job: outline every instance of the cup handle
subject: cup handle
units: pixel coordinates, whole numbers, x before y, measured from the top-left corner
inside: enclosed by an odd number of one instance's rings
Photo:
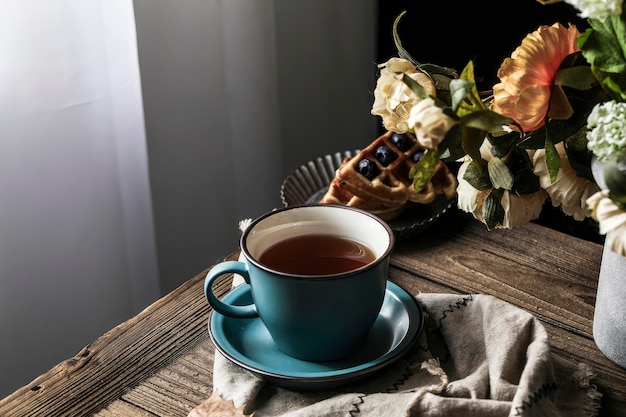
[[[236,318],[251,318],[258,317],[258,313],[254,304],[250,304],[242,306],[237,306],[225,303],[219,300],[215,295],[212,288],[213,282],[220,276],[229,273],[236,273],[242,276],[247,284],[249,284],[249,274],[246,263],[238,261],[226,261],[216,265],[207,273],[204,284],[204,290],[205,296],[208,302],[214,310],[223,315]]]

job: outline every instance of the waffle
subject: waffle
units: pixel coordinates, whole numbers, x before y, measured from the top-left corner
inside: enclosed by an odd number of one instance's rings
[[[415,191],[409,172],[414,165],[413,155],[424,150],[411,133],[405,133],[406,142],[401,151],[391,140],[395,132],[388,131],[354,156],[343,160],[342,164],[337,170],[327,192],[321,200],[322,203],[333,203],[357,207],[370,212],[385,220],[391,220],[397,217],[411,205],[431,203],[440,193],[451,199],[456,195],[456,179],[444,162],[440,161],[433,177],[419,193]],[[377,150],[382,146],[387,148],[383,158],[377,158]],[[368,167],[364,170],[358,166],[363,163]],[[360,162],[366,159],[370,162]]]

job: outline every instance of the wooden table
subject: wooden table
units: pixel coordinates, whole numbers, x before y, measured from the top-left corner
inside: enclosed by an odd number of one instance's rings
[[[591,365],[597,374],[594,381],[603,395],[602,416],[626,416],[626,371],[606,359],[596,346],[592,337],[592,320],[602,246],[532,223],[520,229],[487,231],[483,225],[457,212],[451,212],[419,236],[397,244],[391,259],[390,279],[411,292],[472,293],[491,294],[531,312],[541,319],[548,331],[555,354]],[[131,319],[110,330],[73,357],[61,363],[0,401],[0,416],[107,416],[146,417],[151,416],[184,417],[196,406],[210,397],[212,390],[212,368],[214,349],[208,337],[207,325],[210,309],[204,297],[202,288],[205,270]],[[224,294],[230,290],[230,276],[224,276],[215,287],[218,294]],[[228,258],[238,256],[236,250]]]

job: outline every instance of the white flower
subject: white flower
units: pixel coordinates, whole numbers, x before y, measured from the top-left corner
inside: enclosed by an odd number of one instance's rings
[[[590,211],[587,206],[586,200],[600,189],[595,182],[577,176],[568,159],[563,143],[560,143],[555,146],[560,157],[562,166],[554,182],[551,181],[546,162],[545,155],[545,149],[538,149],[533,156],[534,173],[539,177],[541,187],[545,189],[550,197],[554,207],[561,206],[562,211],[567,215],[573,216],[577,220],[582,220],[590,215]]]
[[[611,199],[608,195],[608,190],[603,190],[596,193],[589,198],[587,202],[592,218],[599,222],[599,232],[606,235],[606,240],[605,245],[613,251],[623,256],[626,256],[626,212],[620,209]]]
[[[383,64],[379,65],[381,70],[374,93],[375,99],[372,107],[371,114],[381,116],[385,129],[400,133],[405,133],[410,129],[407,121],[411,108],[420,100],[409,88],[402,80],[403,74],[407,75],[411,78],[416,81],[432,96],[436,96],[436,91],[435,86],[430,76],[419,70],[409,61],[401,58],[393,58]]]
[[[508,191],[504,191],[501,201],[502,206],[505,211],[505,216],[502,224],[495,227],[510,229],[523,226],[529,222],[539,217],[544,203],[547,197],[547,193],[542,189],[537,190],[539,191],[529,194],[512,194]],[[468,167],[472,160],[468,157],[466,157],[458,172],[457,177],[458,182],[457,193],[458,197],[457,204],[458,208],[468,213],[472,213],[475,218],[486,224],[483,212],[483,207],[491,189],[483,190],[479,190],[475,188],[467,181],[463,178]],[[481,148],[481,155],[488,160],[493,158],[489,150],[488,141],[486,141]]]
[[[431,149],[436,149],[443,140],[451,127],[459,123],[444,113],[442,108],[438,107],[432,98],[426,98],[417,103],[410,111],[408,122],[409,127],[414,129],[415,135],[418,141],[423,147]]]
[[[565,2],[580,10],[580,16],[584,18],[589,18],[596,19],[603,22],[608,16],[612,14],[620,16],[622,12],[622,8],[623,0],[565,0]]]
[[[626,102],[621,102],[610,101],[602,103],[596,104],[589,115],[587,121],[588,130],[587,135],[588,142],[587,146],[597,157],[601,161],[606,161],[610,157],[619,153],[624,153],[626,149]]]

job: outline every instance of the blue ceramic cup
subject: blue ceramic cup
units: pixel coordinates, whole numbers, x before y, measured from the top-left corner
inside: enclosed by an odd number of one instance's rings
[[[342,205],[317,204],[283,208],[268,213],[254,220],[242,235],[240,242],[243,261],[225,261],[214,266],[207,274],[204,285],[205,297],[216,313],[235,318],[260,318],[280,350],[295,358],[311,361],[330,361],[348,356],[361,346],[379,313],[384,299],[388,275],[389,257],[395,242],[393,232],[384,221],[365,211]],[[346,239],[360,247],[356,251],[367,252],[370,256],[364,265],[347,267],[347,271],[332,270],[333,259],[314,257],[334,246],[334,242],[317,246],[300,246],[297,240],[315,239]],[[250,287],[253,303],[245,306],[225,304],[215,296],[211,286],[217,278],[228,273],[239,274]],[[286,272],[287,267],[280,262],[292,257],[296,268],[306,264],[305,270]],[[259,261],[274,252],[273,267]],[[276,251],[282,243],[283,248]]]

